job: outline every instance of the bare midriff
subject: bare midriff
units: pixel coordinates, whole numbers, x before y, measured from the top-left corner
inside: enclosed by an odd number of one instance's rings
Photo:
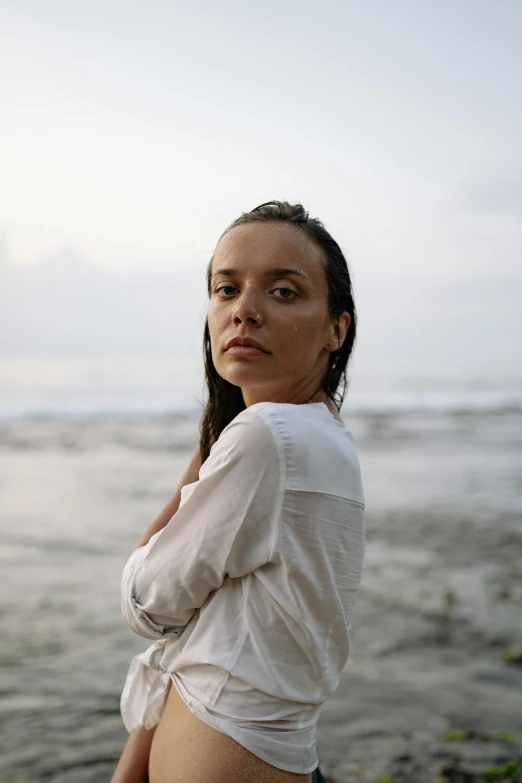
[[[211,727],[196,717],[182,699],[175,686],[171,682],[165,707],[153,737],[149,760],[149,783],[232,783],[311,783],[312,775],[288,772],[266,762],[245,748],[232,738]]]

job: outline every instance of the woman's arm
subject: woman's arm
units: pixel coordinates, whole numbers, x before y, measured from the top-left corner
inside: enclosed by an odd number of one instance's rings
[[[153,522],[149,526],[136,545],[135,549],[146,545],[154,534],[164,528],[177,511],[179,507],[181,499],[181,490],[185,485],[193,483],[199,480],[199,470],[202,464],[200,449],[198,446],[192,457],[191,461],[182,477],[178,486],[173,495],[165,507]]]
[[[111,779],[110,783],[149,783],[148,770],[150,750],[156,727],[148,730],[142,727],[136,729],[130,734],[119,761]]]
[[[136,729],[130,734],[110,783],[148,783],[148,764],[151,744],[156,727],[148,730],[142,727]],[[173,495],[163,510],[147,529],[138,542],[136,549],[147,544],[150,538],[167,524],[177,511],[180,504],[182,487],[199,480],[199,470],[202,464],[200,450],[198,446]]]

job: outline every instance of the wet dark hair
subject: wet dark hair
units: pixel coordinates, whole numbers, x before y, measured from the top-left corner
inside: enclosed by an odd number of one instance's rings
[[[351,315],[351,322],[343,344],[339,349],[330,353],[328,367],[322,381],[321,388],[340,411],[348,383],[346,369],[356,338],[357,316],[353,296],[351,280],[346,260],[339,246],[318,219],[309,217],[308,213],[301,204],[291,204],[287,202],[271,201],[260,205],[249,212],[243,213],[226,228],[220,239],[232,228],[241,224],[256,222],[283,221],[302,228],[323,250],[326,262],[325,271],[328,293],[328,309],[331,320],[337,318],[345,311]],[[203,345],[206,383],[208,390],[208,398],[200,423],[200,449],[202,464],[208,457],[211,447],[223,430],[245,407],[241,388],[230,383],[219,375],[213,363],[208,318],[205,323]],[[209,300],[211,295],[212,256],[207,268],[207,285]],[[336,391],[341,383],[342,393]]]

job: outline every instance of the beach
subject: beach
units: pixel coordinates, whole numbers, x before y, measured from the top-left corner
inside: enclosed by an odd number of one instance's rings
[[[353,435],[362,470],[367,508],[367,552],[351,633],[351,653],[335,695],[323,706],[317,732],[319,762],[323,773],[338,783],[431,783],[522,779],[522,405],[459,409],[358,410],[346,405],[341,415]],[[127,737],[119,712],[119,701],[130,659],[151,643],[133,634],[121,619],[119,590],[122,568],[144,530],[168,501],[197,444],[197,418],[192,415],[134,415],[130,416],[45,417],[5,418],[0,422],[2,571],[3,583],[0,700],[0,779],[6,783],[100,783],[109,781]]]

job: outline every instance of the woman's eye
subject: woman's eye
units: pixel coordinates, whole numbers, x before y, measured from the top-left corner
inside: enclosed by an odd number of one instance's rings
[[[290,289],[286,287],[280,287],[272,290],[276,290],[290,292],[294,297],[298,297],[298,294],[291,289]],[[223,290],[227,289],[238,290],[234,288],[236,287],[230,286],[223,286],[220,288],[216,289],[216,293],[218,293]],[[291,299],[292,297],[287,296],[283,296],[280,298],[287,299]],[[227,298],[227,295],[225,295],[225,298]]]
[[[230,289],[234,287],[231,286],[223,286],[223,287],[216,289],[216,293],[218,293],[222,290],[225,290],[226,288]]]

